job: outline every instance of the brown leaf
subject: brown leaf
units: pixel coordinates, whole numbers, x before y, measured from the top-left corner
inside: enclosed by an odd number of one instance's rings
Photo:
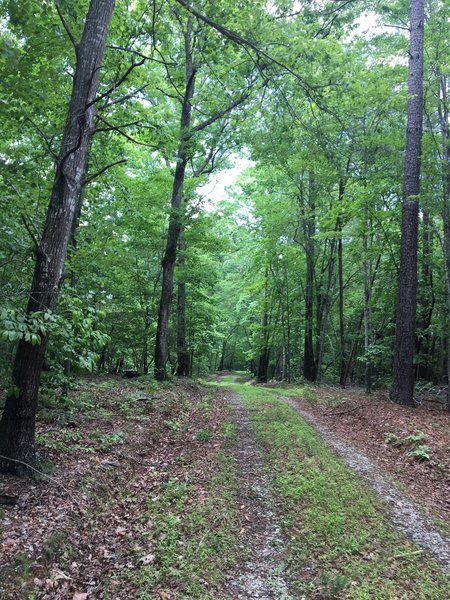
[[[73,600],[87,600],[88,596],[88,593],[75,592],[74,597],[73,595]]]

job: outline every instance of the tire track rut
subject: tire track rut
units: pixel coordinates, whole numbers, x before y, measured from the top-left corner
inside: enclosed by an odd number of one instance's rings
[[[284,569],[285,550],[280,528],[274,510],[274,503],[270,493],[269,481],[263,470],[261,455],[256,445],[248,413],[240,396],[236,393],[227,390],[229,401],[233,408],[236,431],[236,443],[234,453],[239,481],[239,502],[242,516],[241,545],[243,561],[237,573],[228,580],[225,590],[228,596],[236,600],[252,599],[269,600],[293,600],[283,575]]]

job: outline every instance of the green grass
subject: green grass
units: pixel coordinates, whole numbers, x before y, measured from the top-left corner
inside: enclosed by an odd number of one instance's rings
[[[317,396],[317,393],[313,386],[305,385],[301,387],[288,387],[266,388],[271,393],[280,396],[280,395],[288,397],[303,397],[306,401],[312,405],[315,405],[319,403],[319,400]]]
[[[139,569],[138,584],[141,600],[148,600],[159,597],[159,590],[176,590],[176,600],[214,600],[218,598],[216,591],[236,560],[239,540],[238,531],[238,487],[235,463],[230,450],[235,441],[235,431],[233,423],[226,418],[219,429],[215,431],[215,394],[213,390],[209,390],[196,404],[196,425],[194,438],[196,443],[206,444],[214,437],[214,446],[208,446],[203,450],[188,452],[182,463],[183,471],[176,476],[173,472],[165,483],[147,498],[143,521],[154,523],[149,541],[153,559]],[[192,402],[190,396],[181,394],[175,398],[169,397],[165,407],[167,417],[165,424],[174,440],[185,440],[192,426]],[[199,468],[203,474],[199,479]]]
[[[280,517],[289,548],[289,572],[293,588],[301,597],[350,598],[358,600],[395,600],[418,599],[440,600],[448,597],[448,581],[434,561],[390,526],[382,503],[351,470],[334,455],[315,431],[290,407],[276,397],[273,390],[241,385],[231,385],[233,389],[240,393],[248,407],[258,440],[263,446],[269,475],[278,504]]]
[[[212,600],[217,597],[214,590],[223,580],[224,573],[230,568],[236,559],[237,537],[237,482],[234,463],[229,454],[222,450],[216,458],[216,469],[207,486],[207,493],[199,495],[195,486],[189,483],[189,471],[183,481],[174,478],[167,480],[158,497],[148,497],[145,518],[155,523],[152,542],[154,549],[154,559],[151,563],[142,567],[139,573],[138,584],[141,591],[140,600],[149,600],[154,598],[154,589],[177,589],[177,599],[187,599]]]

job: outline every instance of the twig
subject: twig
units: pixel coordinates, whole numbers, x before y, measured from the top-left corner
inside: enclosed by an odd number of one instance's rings
[[[372,403],[369,403],[360,405],[357,406],[352,408],[345,411],[334,412],[324,413],[325,416],[335,416],[340,415],[347,414],[360,409],[364,407],[367,407],[372,405]]]
[[[20,464],[28,468],[41,476],[54,483],[66,492],[70,497],[71,495],[77,505],[81,506],[79,503],[70,491],[54,478],[40,471],[31,465],[23,461],[16,459],[11,458],[0,454],[0,459],[3,459],[9,462],[14,462],[12,463]]]
[[[36,237],[30,227],[23,213],[21,213],[21,219],[36,248],[37,250],[39,247],[39,243]]]
[[[77,53],[78,49],[78,46],[74,37],[61,11],[59,7],[58,2],[55,1],[55,6],[60,19],[65,30],[74,48],[76,53]]]
[[[396,25],[384,23],[383,26],[383,27],[387,27],[394,28],[410,32],[410,28],[408,27],[407,27]]]
[[[111,168],[117,165],[126,163],[128,161],[125,159],[121,159],[104,167],[95,173],[93,175],[89,176],[84,180],[83,185],[86,185],[101,175],[106,171]]]
[[[402,553],[395,555],[391,557],[391,560],[399,558],[407,557],[420,554],[424,551],[420,549],[420,550]]]
[[[121,126],[114,126],[109,123],[106,119],[98,115],[99,120],[106,124],[108,129],[102,128],[97,131],[112,131],[116,132],[124,137],[129,141],[135,144],[151,148],[156,150],[160,149],[156,145],[152,144],[148,144],[140,141],[133,138],[123,131],[121,130]]]
[[[219,119],[223,117],[227,114],[233,111],[233,109],[237,107],[246,101],[250,96],[251,93],[250,90],[246,92],[239,98],[230,103],[227,107],[220,111],[218,111],[210,117],[194,127],[192,127],[187,136],[190,137],[195,133],[200,131],[212,124]]]
[[[102,111],[114,105],[116,105],[124,102],[127,100],[132,98],[142,91],[146,89],[149,85],[150,84],[146,84],[141,87],[126,95],[114,100],[110,102],[107,102],[97,109],[100,111]]]
[[[118,81],[115,81],[111,87],[103,93],[94,98],[91,102],[87,104],[86,109],[92,105],[109,96],[113,92],[121,85],[124,83],[124,82],[134,69],[144,64],[146,59],[144,57],[142,60],[135,63],[132,63]]]
[[[137,459],[130,455],[126,454],[122,452],[114,452],[114,455],[120,457],[127,459],[141,466],[152,468],[155,466],[150,463],[141,461]]]
[[[114,50],[118,50],[131,53],[143,59],[155,62],[159,64],[176,67],[177,63],[169,61],[160,60],[144,54],[138,51],[133,49],[120,46],[112,45],[108,45],[107,47]]]
[[[49,140],[44,132],[40,129],[38,125],[37,126],[30,117],[25,118],[28,120],[38,132],[44,140],[48,150],[51,155],[54,159],[55,161],[59,160],[57,155],[54,151],[51,145],[51,140],[52,142],[53,137]]]

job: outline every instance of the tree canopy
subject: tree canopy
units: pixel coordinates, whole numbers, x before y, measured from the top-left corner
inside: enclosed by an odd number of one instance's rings
[[[161,378],[237,368],[250,370],[261,380],[324,380],[367,387],[391,385],[399,287],[402,197],[407,119],[410,4],[406,2],[314,1],[135,1],[123,2],[57,0],[0,1],[1,37],[0,238],[0,376],[10,398],[24,393],[17,375],[18,348],[42,348],[41,393],[63,393],[72,372],[134,370]],[[423,80],[423,122],[420,193],[413,197],[418,217],[417,311],[412,318],[413,391],[408,392],[410,404],[423,386],[447,382],[450,366],[450,217],[448,80],[449,76],[448,0],[425,2]],[[64,270],[51,285],[52,301],[31,303],[52,203],[57,214],[63,188],[54,188],[62,172],[74,201],[64,242],[52,239]],[[224,198],[204,197],[203,185],[234,164],[239,156],[251,161]],[[108,5],[113,17],[105,32],[105,52],[86,39],[91,14],[93,27],[105,18]],[[80,112],[72,114],[82,65],[86,92]],[[75,185],[64,168],[85,147],[85,159],[74,169]],[[411,297],[400,278],[400,289]]]

